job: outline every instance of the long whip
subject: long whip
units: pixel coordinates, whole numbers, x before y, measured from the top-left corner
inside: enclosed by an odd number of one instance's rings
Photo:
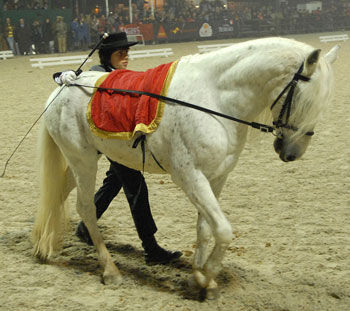
[[[26,138],[33,128],[38,122],[43,115],[58,96],[66,86],[67,85],[62,85],[61,88],[54,98],[51,101],[45,108],[43,111],[37,118],[22,138],[14,149],[10,156],[9,157],[6,162],[2,173],[0,176],[0,178],[4,178],[6,170],[9,163],[12,158],[20,146]],[[81,69],[86,62],[93,54],[103,41],[103,40],[109,36],[109,34],[108,33],[104,33],[100,40],[93,48],[81,65],[77,68],[76,75],[79,76],[82,71]]]

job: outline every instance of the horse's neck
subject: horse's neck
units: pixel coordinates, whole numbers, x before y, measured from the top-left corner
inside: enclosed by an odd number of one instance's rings
[[[214,83],[218,92],[219,101],[218,104],[220,110],[235,116],[249,120],[255,119],[267,106],[271,105],[278,94],[285,86],[296,71],[301,58],[299,53],[287,46],[282,45],[268,50],[268,43],[265,48],[262,43],[257,45],[246,43],[235,46],[210,54],[203,56],[202,62],[206,63],[206,70]]]

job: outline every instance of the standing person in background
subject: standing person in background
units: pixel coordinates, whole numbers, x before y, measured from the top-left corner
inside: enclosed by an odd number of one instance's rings
[[[113,33],[117,31],[114,27],[115,21],[116,16],[117,18],[117,14],[115,11],[114,13],[109,15],[107,19],[107,32],[109,33]]]
[[[39,54],[44,53],[44,44],[43,39],[41,26],[39,21],[37,20],[36,19],[33,23],[31,31],[31,36],[34,47],[34,50],[35,54]]]
[[[19,53],[21,55],[27,55],[31,54],[32,49],[31,46],[32,43],[31,38],[31,31],[24,19],[25,18],[20,18],[19,22],[19,26],[16,28],[15,35],[15,39],[18,43]]]
[[[9,48],[10,48],[14,55],[17,55],[16,47],[15,42],[15,27],[12,25],[11,20],[10,18],[6,18],[5,31],[5,38],[7,42]]]
[[[178,259],[183,254],[178,251],[172,252],[166,250],[159,246],[154,236],[157,230],[157,228],[152,216],[148,198],[148,189],[144,178],[141,172],[131,169],[109,159],[110,163],[110,167],[108,171],[101,187],[95,195],[94,200],[98,220],[106,210],[111,202],[118,194],[122,187],[127,198],[138,235],[142,242],[142,246],[145,251],[145,260],[147,264],[165,264]],[[126,69],[128,65],[128,55],[129,47],[139,43],[137,42],[129,43],[125,32],[111,34],[104,40],[100,46],[99,51],[100,64],[92,67],[91,70],[95,71],[110,72],[121,69]],[[54,74],[55,81],[60,84],[64,83],[68,85],[73,82],[76,78],[74,71],[66,71],[66,72]],[[77,228],[76,234],[81,240],[90,245],[93,245],[88,231],[84,223],[80,222]]]
[[[82,17],[80,20],[78,28],[78,35],[79,45],[80,49],[84,51],[88,49],[88,47],[90,44],[90,40],[89,27],[85,19],[85,17]]]
[[[99,22],[96,16],[97,15],[93,15],[91,19],[89,25],[90,23],[90,37],[92,42],[97,42],[99,39],[98,26]]]
[[[61,53],[66,53],[67,51],[67,33],[68,29],[67,25],[64,21],[64,18],[61,16],[57,16],[57,21],[55,27],[55,31],[57,39],[58,45],[58,52]]]
[[[8,50],[6,41],[4,35],[4,30],[2,25],[2,21],[0,18],[0,51],[3,50]]]
[[[79,48],[79,21],[78,17],[75,17],[72,22],[71,25],[71,31],[72,35],[73,47],[74,50],[78,50]]]
[[[106,32],[106,20],[105,15],[101,15],[101,16],[98,20],[98,33],[102,35],[102,34]]]
[[[44,49],[45,53],[54,53],[54,40],[53,25],[51,24],[51,20],[48,18],[46,18],[44,23],[42,27],[42,32],[44,45]]]

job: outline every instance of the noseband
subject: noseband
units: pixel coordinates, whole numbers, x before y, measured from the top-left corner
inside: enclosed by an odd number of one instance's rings
[[[295,131],[299,130],[297,128],[288,124],[289,119],[291,110],[292,101],[295,89],[299,80],[307,82],[310,81],[310,78],[302,75],[301,76],[304,66],[303,62],[302,64],[293,78],[288,84],[282,91],[273,103],[270,108],[271,111],[276,104],[285,93],[289,88],[289,90],[283,104],[277,121],[274,121],[273,123],[276,129],[282,128],[286,128]],[[310,136],[314,135],[314,131],[310,131],[305,133],[305,135]],[[279,137],[282,134],[278,134]],[[283,123],[283,119],[285,120]]]

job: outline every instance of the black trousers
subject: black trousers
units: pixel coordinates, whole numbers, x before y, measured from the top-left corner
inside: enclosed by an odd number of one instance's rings
[[[152,216],[148,198],[148,190],[143,175],[138,171],[131,169],[116,162],[110,160],[110,167],[106,174],[106,176],[101,187],[95,195],[94,200],[96,207],[97,218],[99,219],[106,210],[111,202],[117,195],[122,187],[127,198],[138,235],[142,241],[147,238],[151,237],[156,233],[157,228]]]

